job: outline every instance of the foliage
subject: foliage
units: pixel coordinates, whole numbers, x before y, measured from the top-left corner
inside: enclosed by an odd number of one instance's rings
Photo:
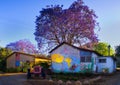
[[[11,51],[10,49],[1,47],[0,50],[0,58],[4,58],[11,54],[12,53],[12,49]]]
[[[28,40],[24,39],[25,40],[21,40],[14,42],[13,42],[7,45],[6,47],[14,51],[16,51],[28,53],[38,53],[34,45]]]
[[[120,63],[117,63],[117,68],[120,68]]]
[[[115,47],[115,55],[117,59],[117,67],[120,67],[120,45],[119,45]]]
[[[1,47],[0,50],[0,71],[5,71],[6,69],[6,60],[7,56],[11,54],[12,53],[12,49],[11,51],[10,49]]]
[[[115,52],[115,56],[120,57],[120,45],[118,45],[117,47],[116,45]]]
[[[51,75],[52,79],[58,80],[62,80],[65,81],[70,80],[75,81],[81,79],[86,78],[90,77],[89,78],[95,75],[91,73],[54,73]]]
[[[117,67],[120,68],[120,57],[119,56],[115,56],[117,61],[116,62]]]
[[[108,56],[109,52],[108,53],[109,49],[108,48],[109,44],[104,42],[100,42],[98,43],[94,46],[94,50],[98,52],[99,53],[104,56]],[[114,51],[112,47],[110,49],[110,56],[113,56],[114,55]]]
[[[35,65],[39,65],[43,67],[44,68],[48,69],[50,66],[48,62],[40,62]]]
[[[20,72],[21,71],[21,67],[17,67],[15,68],[9,68],[5,71],[11,73],[17,72]]]
[[[22,71],[22,72],[26,72],[25,73],[28,71],[28,67],[24,67]]]
[[[33,65],[33,63],[29,62],[24,62],[26,63],[22,63],[22,72],[27,72],[28,68],[32,67]]]
[[[1,58],[0,61],[0,71],[1,71],[5,72],[6,70],[6,60],[3,58]]]
[[[13,72],[11,73],[16,72],[27,72],[28,68],[30,68],[30,67],[32,63],[28,63],[26,62],[21,64],[23,65],[18,67],[13,68],[9,68],[5,71],[8,72]]]
[[[54,6],[46,6],[48,7],[41,10],[43,11],[40,11],[40,15],[36,17],[36,29],[34,34],[35,36],[35,38],[38,44],[39,49],[43,48],[42,49],[42,50],[46,48],[44,47],[49,47],[46,49],[50,49],[59,44],[63,42],[66,42],[70,44],[76,44],[80,45],[84,43],[91,42],[96,42],[98,41],[96,33],[94,31],[95,26],[99,25],[98,24],[96,21],[96,19],[97,17],[92,9],[88,9],[90,8],[86,5],[84,3],[82,0],[78,0],[74,2],[73,2],[71,6],[67,9],[63,9],[63,6],[56,5]]]

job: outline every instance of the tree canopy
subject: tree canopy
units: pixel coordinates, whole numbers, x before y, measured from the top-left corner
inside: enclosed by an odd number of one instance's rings
[[[116,45],[115,52],[115,56],[120,57],[120,45],[118,45],[117,47]]]
[[[8,56],[8,54],[9,56],[12,52],[13,51],[7,48],[0,47],[0,71],[5,71],[6,69],[6,59]]]
[[[0,47],[0,59],[5,58],[12,53],[12,50],[11,50],[7,48]]]
[[[82,45],[84,43],[93,42],[97,42],[98,40],[96,33],[94,31],[95,27],[99,24],[96,21],[97,16],[96,15],[92,9],[90,9],[87,5],[86,6],[82,0],[77,0],[72,3],[69,8],[65,9],[63,9],[63,6],[57,5],[54,6],[52,5],[42,9],[42,11],[40,11],[40,15],[36,17],[36,27],[34,35],[35,35],[35,40],[37,41],[39,49],[40,48],[44,48],[46,46],[51,48],[63,42],[68,42],[66,43],[73,44]]]
[[[34,43],[33,45],[29,40],[25,39],[24,40],[20,40],[15,42],[10,43],[5,47],[11,49],[12,51],[16,51],[28,53],[38,53],[35,46],[34,47]]]
[[[108,49],[109,44],[104,42],[98,42],[94,47],[95,52],[96,51],[104,56],[109,56],[109,47]],[[114,51],[112,47],[110,47],[110,56],[113,56],[114,55]]]

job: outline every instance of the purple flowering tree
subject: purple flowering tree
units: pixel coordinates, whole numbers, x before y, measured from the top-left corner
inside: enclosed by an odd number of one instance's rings
[[[92,9],[89,9],[89,7],[85,5],[83,1],[82,0],[78,0],[74,2],[73,2],[68,9],[63,9],[63,6],[56,5],[54,6],[48,6],[40,11],[40,15],[36,17],[36,27],[34,35],[35,35],[35,38],[38,44],[39,49],[41,48],[48,47],[47,49],[49,50],[50,49],[48,48],[53,49],[51,48],[63,42],[66,42],[70,44],[76,44],[81,46],[83,44],[93,42],[97,42],[98,40],[97,36],[94,30],[95,28],[98,24],[96,21],[97,16],[96,15]]]
[[[16,51],[28,53],[33,53],[34,54],[38,53],[38,52],[35,47],[34,44],[32,44],[29,40],[23,39],[25,40],[21,40],[14,42],[13,42],[7,45],[6,48],[8,48],[12,50],[12,51]]]

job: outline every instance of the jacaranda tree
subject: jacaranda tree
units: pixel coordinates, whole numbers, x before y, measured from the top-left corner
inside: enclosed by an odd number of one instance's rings
[[[56,5],[54,6],[48,6],[40,11],[40,15],[36,17],[36,27],[34,35],[35,35],[35,40],[37,41],[39,49],[43,49],[47,47],[49,47],[51,50],[51,47],[53,47],[63,42],[66,42],[70,44],[76,44],[81,46],[83,44],[90,42],[96,42],[98,41],[96,33],[94,31],[95,27],[99,24],[96,21],[97,16],[96,15],[92,9],[88,9],[90,8],[86,5],[84,3],[82,0],[78,0],[74,2],[70,6],[70,7],[66,9],[63,9],[63,6]]]
[[[16,51],[28,53],[33,53],[34,54],[38,53],[34,45],[35,44],[32,44],[29,40],[25,39],[24,40],[20,40],[15,42],[13,42],[7,45],[6,48],[8,48],[12,50],[12,51]]]

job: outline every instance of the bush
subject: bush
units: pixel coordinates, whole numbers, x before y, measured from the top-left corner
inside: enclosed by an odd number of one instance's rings
[[[8,68],[6,72],[12,73],[16,72],[20,72],[21,70],[21,68],[19,67],[15,67],[17,68]]]
[[[1,59],[0,57],[0,71],[5,72],[6,70],[6,60],[5,59]]]
[[[117,67],[120,68],[120,64],[117,64]]]
[[[93,74],[88,72],[89,73],[64,73],[60,72],[62,73],[53,73],[51,76],[52,78],[56,80],[56,79],[59,80],[60,79],[64,81],[71,80],[75,81],[80,79],[80,78],[93,77]]]
[[[41,62],[36,65],[38,65],[42,66],[44,68],[48,69],[50,67],[49,63],[45,62]]]
[[[29,67],[30,69],[30,63],[26,63],[28,62],[24,63],[23,62],[22,70],[21,68],[22,72],[25,72],[26,73],[28,69]]]

